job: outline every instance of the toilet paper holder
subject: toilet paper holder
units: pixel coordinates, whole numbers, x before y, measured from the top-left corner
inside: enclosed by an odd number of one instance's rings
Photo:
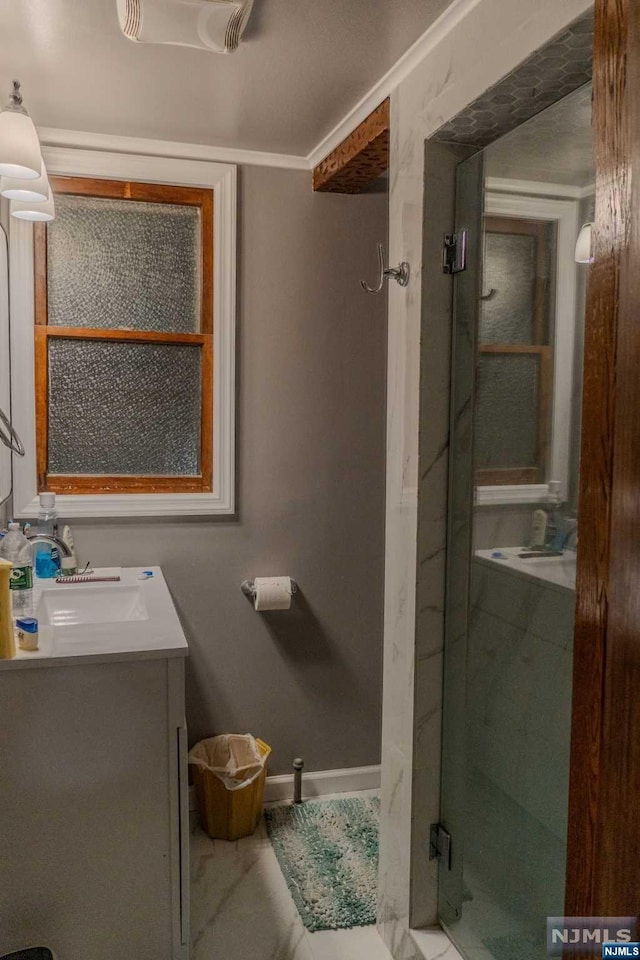
[[[253,580],[244,580],[241,585],[241,591],[254,603],[256,593],[256,589]],[[291,590],[292,596],[297,592],[298,588],[296,581],[290,578],[291,584]]]

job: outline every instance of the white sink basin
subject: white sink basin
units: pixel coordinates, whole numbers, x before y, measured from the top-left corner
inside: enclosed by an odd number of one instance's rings
[[[43,588],[35,614],[41,624],[56,627],[64,627],[85,624],[121,623],[131,621],[148,620],[148,613],[139,585],[115,583],[109,584],[58,585],[54,588]]]
[[[119,580],[74,584],[38,579],[34,582],[33,603],[34,616],[39,620],[39,648],[34,651],[18,650],[15,658],[0,660],[0,671],[36,667],[57,666],[85,662],[96,663],[135,659],[162,658],[188,655],[188,645],[162,571],[159,567],[94,567],[95,577],[120,577]]]

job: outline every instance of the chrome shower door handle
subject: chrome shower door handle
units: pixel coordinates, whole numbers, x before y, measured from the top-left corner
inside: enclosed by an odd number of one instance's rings
[[[25,450],[19,436],[12,425],[11,422],[2,409],[0,407],[0,441],[12,452],[22,457],[25,455]]]

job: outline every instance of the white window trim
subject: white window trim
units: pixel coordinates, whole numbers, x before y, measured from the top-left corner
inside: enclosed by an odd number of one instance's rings
[[[575,244],[579,228],[579,203],[572,199],[563,200],[508,194],[510,181],[491,178],[492,190],[505,189],[504,193],[488,192],[485,197],[485,213],[490,215],[554,221],[557,226],[556,249],[557,260],[556,281],[552,431],[547,479],[561,482],[561,496],[566,500],[569,485],[571,410],[574,371],[576,286]],[[502,485],[480,486],[476,488],[476,501],[477,505],[522,504],[538,502],[547,497],[547,484]]]
[[[214,290],[213,493],[58,495],[59,512],[67,518],[92,517],[227,515],[235,511],[235,341],[236,277],[236,208],[237,174],[235,165],[203,161],[194,161],[135,154],[123,154],[55,147],[43,147],[43,156],[50,175],[75,176],[194,186],[214,189]],[[26,449],[25,458],[14,458],[14,515],[22,519],[32,518],[38,513],[35,422],[33,229],[32,224],[12,218],[10,228],[11,351],[14,422]]]

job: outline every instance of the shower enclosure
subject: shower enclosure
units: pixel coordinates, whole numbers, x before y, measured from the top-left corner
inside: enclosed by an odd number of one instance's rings
[[[454,300],[445,621],[441,820],[432,833],[432,853],[439,857],[439,917],[462,954],[470,960],[542,960],[546,955],[546,917],[564,914],[576,557],[580,418],[585,287],[588,265],[575,262],[575,245],[581,224],[593,218],[594,173],[590,137],[591,91],[588,85],[560,101],[496,142],[460,163],[457,168]],[[459,250],[467,251],[464,270]]]

